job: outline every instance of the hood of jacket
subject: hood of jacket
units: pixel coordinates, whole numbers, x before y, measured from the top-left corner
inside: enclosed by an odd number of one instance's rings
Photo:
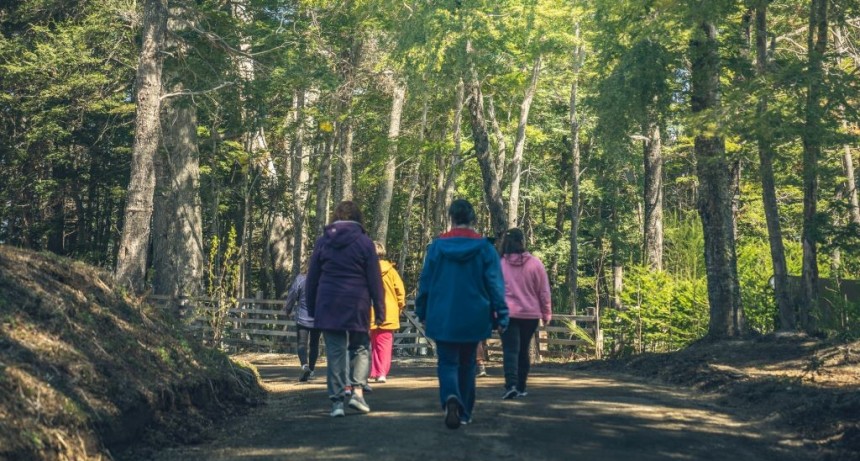
[[[384,276],[392,269],[394,268],[394,264],[391,262],[387,260],[380,259],[379,261],[380,265],[381,273]]]
[[[324,227],[324,236],[328,244],[335,248],[341,248],[349,245],[365,233],[364,229],[358,222],[352,221],[337,221]]]
[[[512,253],[504,255],[503,257],[505,261],[513,266],[523,266],[532,256],[527,251],[522,253]]]
[[[456,261],[465,261],[473,258],[479,255],[483,249],[488,243],[485,239],[481,238],[457,237],[450,237],[448,238],[441,238],[436,241],[436,246],[441,255],[445,258]]]

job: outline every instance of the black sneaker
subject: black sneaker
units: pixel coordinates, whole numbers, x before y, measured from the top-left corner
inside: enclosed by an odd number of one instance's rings
[[[363,386],[362,384],[362,389],[364,392],[371,393],[373,392],[373,388],[368,384],[364,384]]]
[[[447,428],[452,429],[457,429],[461,426],[460,412],[460,408],[459,403],[456,397],[452,395],[447,398],[446,403],[446,409],[445,424]]]
[[[507,389],[503,395],[501,399],[506,400],[513,399],[517,397],[519,393],[516,388],[512,387]]]

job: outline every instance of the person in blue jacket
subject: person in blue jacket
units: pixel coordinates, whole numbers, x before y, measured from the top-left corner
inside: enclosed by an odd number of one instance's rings
[[[474,230],[476,218],[473,206],[466,200],[459,199],[452,202],[448,211],[452,227],[448,232],[442,234],[428,246],[422,271],[420,275],[418,294],[416,300],[416,315],[426,324],[426,334],[436,342],[438,361],[437,369],[440,391],[440,400],[445,413],[445,425],[452,430],[470,423],[475,402],[476,352],[479,342],[489,337],[495,327],[502,331],[508,326],[508,311],[505,301],[505,290],[498,253],[489,241]]]
[[[385,320],[384,290],[379,261],[375,246],[364,230],[362,213],[353,201],[342,201],[333,212],[333,222],[325,227],[323,235],[317,240],[310,261],[306,282],[306,302],[309,315],[314,318],[314,327],[322,331],[325,340],[327,363],[327,389],[332,405],[331,417],[344,417],[344,402],[347,388],[352,387],[352,393],[348,406],[360,412],[367,413],[371,411],[363,395],[370,369],[370,310],[372,305],[376,322],[382,324]]]

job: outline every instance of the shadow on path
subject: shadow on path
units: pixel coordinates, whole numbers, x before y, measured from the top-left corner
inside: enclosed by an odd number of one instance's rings
[[[473,424],[454,430],[445,429],[438,401],[434,366],[428,362],[396,363],[388,384],[374,384],[374,392],[366,395],[373,412],[365,416],[348,410],[346,418],[330,418],[323,368],[318,369],[319,378],[309,383],[296,383],[297,368],[291,356],[264,355],[254,360],[272,395],[267,405],[219,430],[208,444],[167,450],[155,456],[155,460],[284,460],[288,459],[397,460],[415,459],[428,460],[592,460],[789,460],[814,459],[813,453],[797,446],[788,435],[780,433],[761,421],[750,421],[717,408],[707,396],[656,385],[633,382],[619,376],[535,368],[529,383],[529,396],[502,402],[501,368],[491,370],[497,375],[480,379]]]

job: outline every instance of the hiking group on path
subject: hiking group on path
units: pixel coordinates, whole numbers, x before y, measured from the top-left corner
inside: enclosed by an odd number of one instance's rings
[[[452,201],[448,210],[451,227],[428,245],[415,301],[417,317],[424,323],[426,333],[436,344],[440,404],[445,413],[444,422],[450,430],[471,423],[476,395],[476,375],[486,375],[483,364],[478,365],[479,347],[496,329],[502,338],[505,389],[501,398],[508,399],[525,396],[530,364],[528,346],[540,323],[549,323],[552,313],[548,276],[541,261],[526,251],[522,230],[514,228],[501,235],[501,258],[492,241],[475,232],[476,214],[470,202],[461,199]],[[384,384],[390,372],[394,332],[400,329],[400,315],[405,305],[405,287],[393,264],[385,259],[385,244],[372,241],[365,232],[362,212],[353,201],[343,201],[333,211],[331,222],[316,242],[310,260],[291,286],[287,300],[288,313],[294,313],[298,329],[297,349],[302,369],[299,381],[306,381],[313,377],[322,335],[326,345],[327,374],[326,379],[332,417],[345,416],[344,405],[362,413],[371,412],[364,393],[370,391],[369,380]]]

